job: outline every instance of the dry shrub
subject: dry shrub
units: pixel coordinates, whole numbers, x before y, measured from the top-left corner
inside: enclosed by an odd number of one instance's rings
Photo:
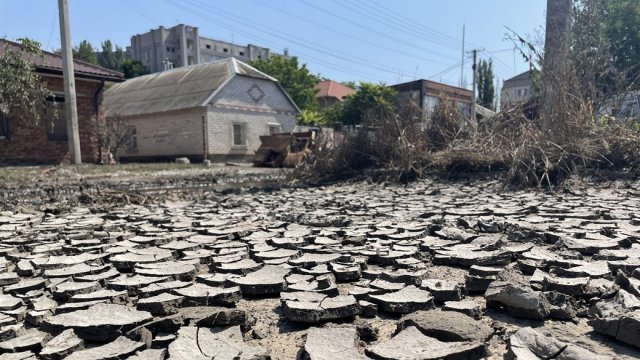
[[[416,106],[407,105],[395,110],[383,110],[366,114],[361,127],[352,133],[347,133],[342,143],[334,146],[330,144],[331,140],[320,135],[313,153],[305,164],[294,173],[294,178],[307,182],[315,182],[341,180],[354,177],[369,170],[381,170],[380,174],[389,174],[398,181],[407,181],[423,176],[426,143],[420,126],[421,118],[420,110]]]

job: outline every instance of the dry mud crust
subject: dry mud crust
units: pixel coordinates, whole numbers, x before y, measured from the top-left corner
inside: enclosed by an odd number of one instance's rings
[[[590,354],[604,358],[638,359],[640,350],[634,340],[604,326],[611,323],[629,329],[640,307],[640,253],[637,191],[624,187],[588,187],[555,194],[535,192],[500,192],[500,182],[457,182],[423,181],[403,186],[357,183],[311,188],[285,188],[268,191],[202,191],[195,197],[158,196],[152,203],[99,205],[51,203],[46,211],[23,211],[16,206],[0,213],[0,283],[4,295],[0,299],[0,352],[18,351],[43,358],[67,355],[71,351],[90,356],[100,350],[121,357],[130,355],[166,358],[250,355],[257,358],[292,359],[300,355],[316,359],[324,348],[343,352],[351,357],[400,358],[415,356],[482,358],[501,358],[509,352],[539,354],[528,339],[547,339],[551,355]],[[340,342],[325,344],[340,333]]]

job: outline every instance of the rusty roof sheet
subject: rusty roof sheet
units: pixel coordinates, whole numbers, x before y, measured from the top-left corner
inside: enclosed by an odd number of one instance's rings
[[[229,58],[220,61],[184,67],[134,78],[113,86],[105,92],[104,103],[107,116],[119,115],[124,116],[131,116],[163,112],[204,106],[226,82],[236,75],[246,76],[268,80],[276,82],[277,80],[234,58]]]
[[[319,98],[322,97],[335,97],[341,102],[345,96],[355,93],[355,90],[347,86],[341,84],[331,80],[320,82],[314,86],[318,91],[315,96]]]
[[[76,77],[87,77],[115,81],[125,81],[124,76],[122,73],[78,60],[74,60],[74,73]],[[42,51],[42,57],[30,56],[30,58],[34,63],[37,69],[41,71],[49,71],[62,73],[63,67],[62,57],[57,54],[45,51]],[[16,51],[20,50],[21,44],[14,42],[3,39],[0,39],[0,53],[4,52],[6,47]]]

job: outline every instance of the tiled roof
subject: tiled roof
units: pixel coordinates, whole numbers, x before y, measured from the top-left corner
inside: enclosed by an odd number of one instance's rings
[[[124,76],[122,73],[78,60],[74,60],[74,73],[76,77],[85,77],[96,78],[115,81],[125,81]],[[39,71],[48,72],[62,72],[63,68],[62,56],[46,51],[42,51],[42,58],[34,56],[32,59]],[[20,44],[8,40],[0,39],[0,52],[4,52],[6,46],[15,50],[19,50]]]
[[[345,96],[355,93],[355,90],[351,88],[334,81],[328,80],[330,81],[324,81],[315,85],[315,89],[319,89],[315,96],[319,98],[322,97],[332,97],[336,98],[341,102]]]

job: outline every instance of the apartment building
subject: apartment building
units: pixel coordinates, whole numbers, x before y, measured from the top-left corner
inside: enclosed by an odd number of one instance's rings
[[[200,36],[198,28],[191,26],[180,24],[170,28],[160,27],[143,34],[138,34],[131,37],[131,44],[127,49],[127,53],[131,58],[142,62],[152,73],[174,68],[217,61],[232,57],[244,62],[268,58],[272,56],[289,56],[286,49],[283,54],[272,53],[270,49],[250,44],[245,46]]]

